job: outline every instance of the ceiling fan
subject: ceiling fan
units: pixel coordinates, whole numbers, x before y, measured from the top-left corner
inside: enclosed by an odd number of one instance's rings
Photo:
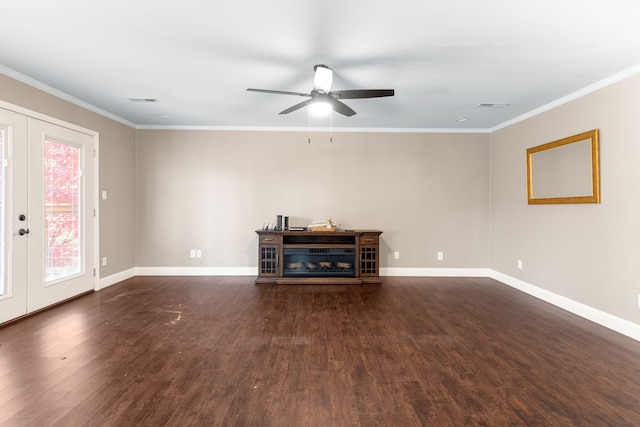
[[[325,109],[326,113],[332,110],[349,117],[355,115],[355,111],[341,101],[347,99],[356,99],[394,96],[394,89],[359,89],[351,90],[331,91],[333,70],[327,66],[322,64],[314,65],[314,75],[313,90],[309,93],[294,92],[262,89],[248,88],[247,91],[300,96],[310,98],[306,100],[280,112],[280,114],[287,114],[307,106],[311,108]]]

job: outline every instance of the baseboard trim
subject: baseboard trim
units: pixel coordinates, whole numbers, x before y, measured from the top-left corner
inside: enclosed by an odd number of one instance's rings
[[[490,277],[507,285],[574,314],[579,316],[638,341],[640,341],[640,325],[634,323],[586,305],[525,282],[494,270],[491,270]]]
[[[103,278],[100,278],[99,282],[99,286],[97,290],[103,289],[130,278],[135,277],[136,273],[136,268],[125,270]]]
[[[490,269],[480,268],[380,268],[380,276],[394,277],[489,277]]]
[[[257,267],[137,267],[135,270],[136,275],[143,276],[234,276],[258,276],[258,271]],[[417,277],[489,277],[491,269],[482,268],[380,268],[380,276]]]
[[[137,267],[135,270],[137,276],[258,276],[258,271],[257,267]]]

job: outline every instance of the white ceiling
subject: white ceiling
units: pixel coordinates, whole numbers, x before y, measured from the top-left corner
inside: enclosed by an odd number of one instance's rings
[[[329,119],[334,128],[467,129],[491,129],[621,73],[636,69],[640,61],[640,2],[636,0],[447,0],[270,0],[205,0],[2,0],[0,12],[0,72],[50,87],[139,127],[203,126],[208,127],[289,127],[327,126]],[[349,118],[334,113],[331,118],[310,118],[306,108],[284,116],[277,113],[304,99],[298,97],[247,92],[247,87],[306,92],[312,89],[313,65],[323,63],[334,69],[334,89],[395,88],[396,97],[344,101],[359,114]],[[482,101],[511,103],[508,108],[477,108]],[[158,103],[130,102],[129,97],[156,98]],[[469,118],[464,123],[454,120],[461,117]]]

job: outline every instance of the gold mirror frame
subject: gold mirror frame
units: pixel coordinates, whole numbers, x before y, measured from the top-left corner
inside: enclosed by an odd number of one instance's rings
[[[562,204],[585,203],[600,203],[600,182],[599,159],[599,147],[598,128],[590,131],[575,135],[565,138],[527,149],[527,186],[528,204]],[[533,155],[547,150],[551,150],[571,144],[590,140],[590,165],[583,165],[583,168],[590,168],[590,178],[591,194],[587,195],[578,195],[568,194],[561,197],[534,197],[533,187],[534,187]]]

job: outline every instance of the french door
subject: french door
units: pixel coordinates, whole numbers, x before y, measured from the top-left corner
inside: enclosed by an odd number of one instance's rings
[[[26,215],[28,205],[27,201],[28,185],[27,179],[28,167],[28,117],[0,109],[0,153],[1,158],[0,185],[0,251],[1,255],[0,266],[0,323],[27,313],[27,294],[28,268],[27,263],[28,239],[20,236],[18,230],[23,227],[24,222],[19,220],[20,215]]]
[[[94,137],[78,131],[0,108],[0,146],[2,171],[0,175],[0,301],[0,323],[43,308],[93,289],[94,280]]]

